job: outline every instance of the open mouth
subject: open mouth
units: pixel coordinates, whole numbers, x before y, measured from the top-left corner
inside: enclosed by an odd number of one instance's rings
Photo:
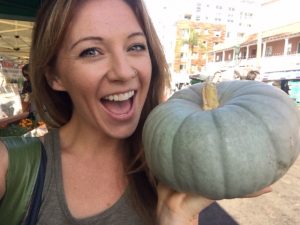
[[[127,114],[131,109],[133,104],[133,100],[135,93],[133,90],[127,92],[118,94],[114,94],[103,97],[101,100],[102,105],[106,108],[106,110],[113,114],[118,115]]]

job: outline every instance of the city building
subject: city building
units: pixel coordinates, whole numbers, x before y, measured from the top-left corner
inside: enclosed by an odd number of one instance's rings
[[[256,19],[258,11],[259,5],[258,0],[230,0],[232,1],[216,0],[213,1],[209,0],[194,0],[194,4],[193,11],[191,12],[193,16],[193,20],[204,23],[219,24],[226,25],[226,36],[225,34],[226,41],[231,40],[238,40],[253,32],[253,29],[255,29],[256,23]]]
[[[299,22],[259,32],[245,37],[244,40],[234,43],[226,43],[215,46],[213,51],[209,52],[213,60],[209,62],[207,66],[214,67],[216,71],[221,68],[240,67],[250,67],[259,69],[261,74],[267,76],[267,74],[278,71],[285,71],[285,76],[288,75],[287,71],[292,71],[299,70],[299,79],[300,77],[300,22]],[[274,74],[270,77],[268,79],[274,79]]]
[[[212,51],[214,46],[224,42],[225,36],[225,25],[205,23],[202,23],[191,20],[191,15],[187,14],[184,19],[177,22],[177,31],[176,36],[175,55],[173,71],[177,73],[183,73],[192,74],[197,72],[208,62],[213,60],[212,56],[207,53]]]
[[[212,77],[217,77],[221,80],[228,79],[253,79],[269,83],[280,88],[290,95],[300,107],[300,22],[294,23],[263,31],[251,35],[234,45],[226,44],[222,44],[215,46],[214,50],[209,53],[213,55],[213,61],[208,63],[206,67]]]
[[[210,61],[206,66],[206,68],[212,68],[216,71],[221,69],[225,70],[229,68],[247,68],[246,72],[252,69],[258,70],[260,74],[260,79],[265,80],[292,79],[300,79],[300,15],[297,11],[298,8],[293,0],[262,0],[258,11],[257,12],[255,32],[246,36],[242,39],[231,42],[226,42],[214,47],[214,50],[209,53],[213,55],[213,61]]]

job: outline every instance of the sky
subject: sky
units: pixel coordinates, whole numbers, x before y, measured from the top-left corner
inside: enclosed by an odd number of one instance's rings
[[[191,7],[194,0],[144,0],[144,2],[145,2],[151,17],[154,22],[158,22],[163,20],[165,22],[173,22],[181,15],[186,12],[188,12]]]
[[[184,13],[193,11],[190,9],[196,5],[192,4],[197,0],[144,0],[148,9],[155,26],[156,25],[159,26],[162,22],[168,24],[175,23],[176,19],[177,18]],[[264,28],[270,26],[278,26],[294,21],[300,21],[300,15],[299,11],[300,5],[300,0],[274,0],[275,4],[270,5],[263,8],[268,9],[265,13],[264,11],[258,18],[257,16],[258,22]],[[222,2],[226,2],[226,1],[231,3],[239,0],[222,0]],[[265,2],[269,2],[271,0],[255,0],[261,3]]]
[[[176,29],[175,25],[177,20],[183,18],[183,13],[193,12],[192,7],[195,7],[195,0],[144,0],[145,3],[161,41],[163,46],[164,46],[167,58],[173,59],[173,53],[169,50],[174,48],[174,40]],[[300,22],[300,15],[299,11],[300,5],[300,0],[272,0],[273,4],[267,4],[263,7],[259,8],[256,16],[255,27],[253,27],[253,32],[258,32],[268,30],[273,28],[283,26],[295,22]],[[214,2],[219,1],[224,3],[229,1],[231,5],[233,2],[237,2],[240,0],[214,0]],[[261,3],[266,2],[270,2],[270,0],[255,0]]]

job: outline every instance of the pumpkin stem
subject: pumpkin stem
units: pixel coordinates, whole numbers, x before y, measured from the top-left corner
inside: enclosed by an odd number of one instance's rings
[[[219,105],[218,97],[217,93],[217,89],[215,83],[213,83],[209,78],[203,83],[202,94],[203,104],[202,109],[205,111],[211,110],[217,108]]]

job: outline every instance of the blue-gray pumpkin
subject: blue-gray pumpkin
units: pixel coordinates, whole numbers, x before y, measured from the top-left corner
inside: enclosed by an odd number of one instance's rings
[[[285,93],[278,88],[261,82],[253,81],[227,81],[216,84],[217,96],[219,107],[209,110],[203,110],[200,106],[204,104],[201,93],[204,84],[195,84],[174,94],[170,99],[156,107],[147,118],[143,131],[143,141],[146,159],[151,172],[161,181],[178,191],[183,192],[195,193],[215,200],[241,197],[259,190],[274,183],[284,175],[295,161],[299,154],[300,148],[300,114],[295,102]]]

